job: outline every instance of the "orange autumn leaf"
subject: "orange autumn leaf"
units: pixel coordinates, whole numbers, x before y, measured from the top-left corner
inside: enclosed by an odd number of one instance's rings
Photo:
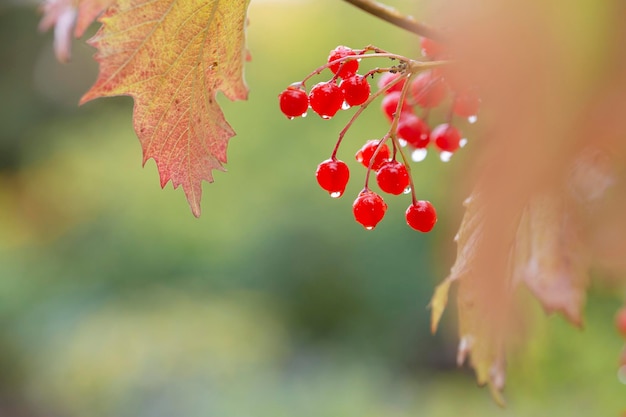
[[[561,312],[569,321],[578,326],[582,325],[583,310],[589,279],[589,270],[590,266],[587,245],[582,241],[578,226],[580,221],[572,209],[575,205],[566,194],[553,193],[544,195],[537,195],[530,201],[520,222],[516,237],[513,259],[514,274],[515,278],[525,283],[548,313],[555,311]]]
[[[582,324],[591,268],[624,276],[626,240],[626,198],[624,192],[626,181],[626,134],[626,119],[622,116],[626,103],[626,56],[623,52],[626,30],[622,23],[626,8],[623,2],[589,3],[553,8],[541,2],[504,2],[492,0],[475,3],[451,0],[451,6],[439,16],[447,26],[455,29],[449,38],[451,53],[459,63],[450,71],[462,81],[478,84],[483,102],[483,133],[472,150],[474,159],[463,177],[473,192],[459,231],[457,258],[449,277],[436,289],[432,302],[432,325],[436,327],[447,301],[450,284],[456,281],[460,341],[457,360],[462,364],[467,358],[480,384],[488,384],[498,402],[503,403],[506,357],[528,338],[524,331],[530,318],[523,313],[529,291],[547,312],[558,312],[575,325]],[[610,8],[612,19],[604,20],[593,13],[604,7]],[[549,23],[559,18],[562,23],[557,28]]]
[[[78,0],[78,14],[74,31],[74,35],[76,38],[80,38],[89,26],[107,7],[113,3],[113,0]]]
[[[144,163],[151,158],[155,160],[163,187],[171,180],[175,189],[181,184],[194,216],[199,217],[202,180],[213,181],[212,170],[225,170],[227,143],[235,133],[225,119],[215,97],[219,90],[232,100],[247,99],[247,88],[243,80],[243,63],[246,57],[244,33],[248,0],[117,0],[99,20],[104,24],[99,31],[89,42],[98,49],[96,59],[101,66],[96,84],[81,98],[81,104],[98,97],[128,95],[134,98],[134,127],[142,146]]]

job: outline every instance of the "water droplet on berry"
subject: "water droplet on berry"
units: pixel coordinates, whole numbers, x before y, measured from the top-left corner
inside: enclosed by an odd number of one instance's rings
[[[466,138],[462,138],[459,143],[459,146],[462,148],[467,144],[468,140]]]
[[[411,193],[411,187],[409,186],[407,186],[403,192],[403,194],[407,194]]]
[[[473,116],[469,116],[468,119],[467,119],[470,124],[473,124],[477,122],[477,116],[475,115],[471,115]]]
[[[453,153],[445,151],[442,151],[439,156],[440,156],[440,160],[443,162],[449,162],[453,154]]]
[[[321,118],[327,120],[331,119],[333,117],[326,115],[322,115]]]
[[[296,117],[291,116],[287,116],[288,120],[292,120]]]
[[[334,192],[330,193],[330,197],[335,198],[341,197],[342,193],[337,191],[338,192]]]
[[[411,157],[413,161],[418,162],[422,161],[426,158],[428,150],[424,148],[419,148],[421,149],[417,149],[412,153]]]
[[[407,141],[403,139],[399,138],[398,141],[398,142],[401,147],[405,147],[407,145]]]
[[[372,230],[375,228],[372,226],[366,226],[365,229],[368,230]]]
[[[306,112],[304,113],[299,117],[305,118],[303,117],[306,117],[308,113]]]
[[[345,100],[342,104],[341,109],[343,110],[347,110],[351,107]]]

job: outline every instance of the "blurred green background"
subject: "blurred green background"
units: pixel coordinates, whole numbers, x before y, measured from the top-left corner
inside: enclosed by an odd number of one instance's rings
[[[76,102],[96,78],[97,67],[84,40],[75,42],[73,62],[63,66],[54,60],[50,35],[36,32],[39,16],[34,7],[0,6],[0,416],[94,417],[217,416],[221,417],[328,416],[615,416],[625,405],[625,389],[615,377],[620,343],[611,318],[620,301],[603,288],[596,288],[588,305],[586,331],[573,330],[558,316],[539,323],[527,348],[511,358],[507,387],[508,409],[498,409],[485,389],[476,388],[471,371],[455,368],[455,315],[453,306],[444,317],[443,328],[434,336],[429,333],[427,305],[434,285],[443,278],[454,259],[453,237],[462,213],[457,181],[467,159],[463,152],[444,165],[433,155],[413,167],[418,196],[431,200],[439,210],[439,224],[428,236],[409,230],[402,218],[409,196],[390,198],[386,219],[370,233],[352,220],[351,201],[361,188],[364,173],[352,156],[364,141],[384,135],[388,124],[376,108],[367,111],[350,130],[339,154],[352,168],[352,181],[344,197],[335,201],[317,187],[314,176],[316,165],[330,155],[338,133],[352,114],[346,111],[328,122],[313,116],[288,122],[277,108],[277,93],[324,62],[329,51],[339,44],[360,47],[371,44],[406,55],[418,55],[416,38],[338,1],[251,1],[248,40],[253,59],[245,66],[250,100],[233,104],[220,98],[227,118],[238,134],[230,143],[228,173],[216,172],[214,184],[205,184],[201,219],[193,218],[181,190],[161,189],[153,161],[141,169],[141,150],[132,128],[130,98],[101,99],[78,108]],[[409,12],[413,1],[388,2]]]

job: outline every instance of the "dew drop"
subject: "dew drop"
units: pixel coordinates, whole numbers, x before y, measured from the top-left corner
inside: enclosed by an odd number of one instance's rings
[[[290,120],[292,120],[296,117],[292,116],[288,116],[286,117]]]
[[[407,141],[403,139],[399,138],[398,139],[398,143],[399,143],[401,147],[405,147],[407,145]]]
[[[443,162],[449,162],[453,154],[453,153],[445,151],[442,151],[439,156],[440,156],[440,160]]]
[[[372,230],[375,228],[372,226],[365,226],[365,229],[368,230]]]
[[[305,118],[303,117],[306,117],[308,113],[306,112],[304,113],[299,117]]]
[[[327,120],[331,119],[331,116],[327,115],[321,115],[321,118]]]
[[[411,156],[412,160],[416,162],[418,162],[423,161],[426,157],[428,152],[426,148],[421,148],[414,150]]]
[[[467,119],[470,124],[473,124],[477,122],[477,116],[475,115],[471,115],[473,116],[469,116],[468,119]]]
[[[403,194],[407,194],[411,193],[411,188],[412,187],[408,186],[404,189]]]
[[[337,198],[341,196],[342,194],[342,192],[336,191],[337,192],[332,192],[330,193],[330,197],[335,198]]]
[[[341,106],[342,110],[348,110],[351,106],[345,101],[344,101]]]
[[[462,148],[467,144],[468,140],[466,138],[462,138],[459,143],[459,146]]]

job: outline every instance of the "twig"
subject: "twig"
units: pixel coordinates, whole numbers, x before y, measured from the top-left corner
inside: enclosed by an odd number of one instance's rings
[[[391,7],[373,0],[343,0],[358,8],[392,24],[399,27],[421,36],[426,37],[441,42],[445,41],[444,36],[437,31],[416,21],[413,17],[400,13],[399,11]]]

